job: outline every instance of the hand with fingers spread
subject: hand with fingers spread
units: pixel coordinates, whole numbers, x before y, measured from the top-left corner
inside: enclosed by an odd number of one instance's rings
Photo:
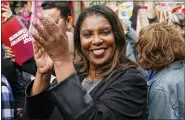
[[[34,34],[33,36],[38,43],[42,45],[46,52],[50,57],[53,61],[54,62],[67,60],[67,62],[70,58],[69,53],[68,42],[67,38],[65,25],[64,20],[61,19],[57,25],[50,17],[41,15],[42,14],[38,14],[38,18],[40,21],[42,25],[42,26],[35,22],[33,22],[33,25],[38,32],[38,34]]]
[[[41,74],[50,73],[52,71],[53,67],[53,62],[49,56],[47,54],[44,49],[37,41],[34,40],[32,41],[33,43],[34,56],[37,67],[37,72]]]
[[[35,22],[33,22],[33,26],[34,26],[38,33],[39,34],[33,34],[34,40],[33,41],[34,55],[37,67],[37,71],[36,78],[35,80],[30,95],[35,95],[39,93],[49,87],[50,83],[50,79],[51,75],[50,74],[53,67],[54,65],[54,70],[56,74],[56,77],[58,81],[59,82],[63,80],[70,75],[75,71],[74,68],[73,64],[70,60],[70,58],[68,46],[68,42],[66,33],[64,25],[64,23],[61,19],[58,24],[57,24],[48,17],[45,17],[41,15],[38,15],[38,17],[41,23],[42,23],[42,28],[41,25]]]
[[[15,56],[12,51],[10,47],[5,46],[5,58],[9,59],[14,62],[15,62],[15,58],[14,60]]]

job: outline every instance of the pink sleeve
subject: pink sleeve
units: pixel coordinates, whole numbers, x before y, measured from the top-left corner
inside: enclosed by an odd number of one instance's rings
[[[37,20],[36,15],[37,13],[42,11],[42,9],[41,4],[42,6],[42,1],[32,1],[32,9],[31,7],[32,11],[31,20],[30,22],[34,21],[32,20]],[[29,31],[32,33],[36,32],[35,31],[34,26],[33,28],[32,24],[30,24]]]

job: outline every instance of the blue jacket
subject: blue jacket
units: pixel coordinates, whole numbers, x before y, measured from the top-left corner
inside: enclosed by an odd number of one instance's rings
[[[180,61],[174,62],[169,65],[161,70],[156,72],[155,73],[150,81],[148,81],[148,88],[149,92],[148,99],[149,111],[148,118],[151,119],[184,119],[185,117],[185,60]]]
[[[127,32],[126,36],[126,40],[127,44],[126,49],[126,56],[132,60],[132,61],[136,61],[136,54],[135,45],[137,37],[137,34],[135,30],[130,26],[129,27],[126,23],[127,27],[128,34]]]

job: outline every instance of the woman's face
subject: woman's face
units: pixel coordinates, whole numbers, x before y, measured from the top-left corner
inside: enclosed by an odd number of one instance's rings
[[[112,57],[113,57],[115,49],[115,40],[111,25],[110,25],[108,21],[105,17],[98,15],[92,15],[94,16],[89,16],[85,18],[85,19],[82,23],[80,32],[81,46],[83,52],[85,56],[88,60],[90,65],[90,69],[96,69],[103,66],[104,65],[108,62],[109,62]]]

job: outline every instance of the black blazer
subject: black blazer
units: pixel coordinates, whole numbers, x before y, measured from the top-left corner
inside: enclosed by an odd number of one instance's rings
[[[77,73],[74,73],[67,78],[63,82],[57,83],[55,80],[52,86],[46,90],[39,94],[31,97],[29,95],[33,82],[29,84],[26,90],[26,102],[25,106],[24,117],[26,120],[35,119],[48,119],[54,114],[59,117],[54,120],[62,120],[62,116],[64,120],[118,120],[139,119],[143,120],[147,119],[146,113],[147,105],[147,84],[145,79],[138,69],[132,68],[128,68],[126,69],[119,69],[110,76],[112,77],[106,77],[92,90],[90,94],[85,91],[81,86],[80,83],[86,75],[84,74],[77,75]],[[54,108],[56,111],[53,113]],[[56,112],[58,108],[59,112]]]

